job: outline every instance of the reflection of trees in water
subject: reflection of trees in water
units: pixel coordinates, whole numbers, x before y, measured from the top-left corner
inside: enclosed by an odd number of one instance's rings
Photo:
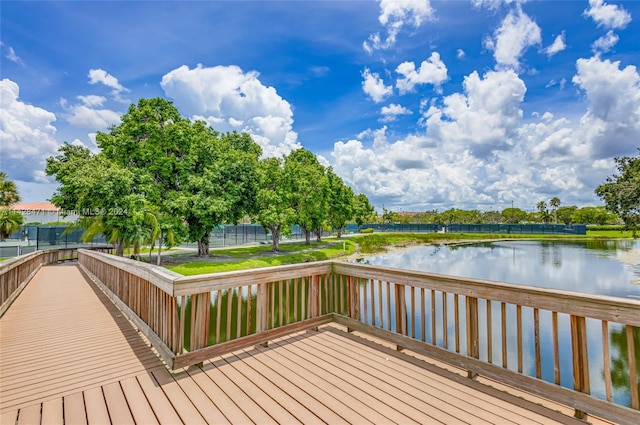
[[[611,359],[611,373],[612,385],[616,388],[622,390],[627,394],[630,394],[630,380],[629,357],[627,335],[625,326],[612,331],[610,337],[612,346],[617,349],[617,355],[614,354]],[[635,360],[636,376],[640,378],[640,348],[640,328],[633,327],[633,342],[635,349]],[[640,380],[635,383],[640,392]]]

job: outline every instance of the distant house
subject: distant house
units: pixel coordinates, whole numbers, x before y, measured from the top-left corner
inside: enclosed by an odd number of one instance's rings
[[[72,213],[64,216],[62,210],[51,203],[44,201],[46,202],[17,203],[10,206],[11,209],[20,212],[26,223],[32,223],[37,222],[43,224],[54,222],[73,222],[77,220],[78,216]]]

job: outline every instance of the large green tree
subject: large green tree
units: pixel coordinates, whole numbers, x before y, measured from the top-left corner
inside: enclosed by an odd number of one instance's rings
[[[319,162],[315,154],[303,148],[300,148],[289,153],[286,157],[284,163],[284,169],[287,180],[287,186],[291,188],[291,205],[296,213],[295,223],[299,225],[305,235],[306,244],[310,244],[311,232],[321,228],[327,217],[328,195],[328,187],[325,169]]]
[[[265,158],[260,162],[258,175],[257,208],[256,219],[265,229],[271,231],[272,241],[272,250],[277,253],[280,249],[280,239],[282,235],[290,234],[291,230],[291,225],[295,222],[296,216],[296,212],[292,206],[292,191],[289,184],[291,180],[286,177],[282,158]]]
[[[54,176],[61,185],[51,199],[54,204],[65,210],[76,211],[81,217],[80,223],[86,230],[84,238],[89,239],[98,234],[103,234],[109,242],[114,244],[117,255],[122,255],[125,247],[136,244],[140,240],[139,233],[152,235],[154,226],[145,218],[145,194],[153,186],[148,176],[136,174],[133,170],[123,167],[100,154],[94,155],[86,148],[65,143],[59,150],[62,154],[47,159],[46,174]],[[150,226],[144,230],[140,227]]]
[[[515,224],[519,223],[523,221],[527,218],[527,213],[523,210],[519,208],[515,207],[511,207],[503,210],[501,214],[503,218],[503,222],[510,224]]]
[[[338,239],[342,236],[342,231],[348,220],[352,218],[354,214],[354,194],[351,188],[344,184],[343,180],[333,172],[330,166],[326,173],[328,189],[327,221],[330,226],[336,230]]]
[[[359,194],[354,197],[353,203],[354,209],[354,214],[353,218],[356,223],[360,228],[364,223],[372,221],[375,219],[375,208],[370,204],[369,200],[365,194]]]
[[[0,206],[8,206],[19,201],[21,199],[15,184],[16,183],[8,178],[5,172],[0,172]]]
[[[634,238],[640,225],[640,154],[636,157],[621,157],[615,158],[616,166],[618,173],[606,178],[606,182],[595,189],[595,193],[604,200],[607,209],[616,214],[623,220],[626,229],[633,231]]]
[[[192,127],[191,144],[189,158],[190,166],[179,191],[168,198],[173,210],[184,219],[188,226],[189,239],[198,243],[198,255],[204,257],[209,255],[209,239],[211,230],[215,227],[227,223],[237,223],[243,216],[255,213],[258,172],[257,171],[261,149],[248,134],[230,133],[220,135],[202,122],[195,122]]]

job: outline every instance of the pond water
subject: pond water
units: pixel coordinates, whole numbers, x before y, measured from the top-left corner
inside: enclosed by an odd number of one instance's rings
[[[636,299],[640,299],[640,241],[618,240],[614,241],[512,241],[448,245],[429,245],[367,257],[357,261],[361,263],[497,281],[592,294]],[[613,401],[618,404],[630,405],[629,363],[625,330],[622,325],[610,323],[609,332],[613,393]],[[587,319],[587,328],[591,389],[592,395],[605,399],[605,393],[601,322]],[[551,313],[540,311],[542,379],[550,382],[554,380],[551,326]],[[561,386],[572,388],[571,342],[568,315],[559,315],[559,349],[566,361],[560,361]],[[535,377],[535,359],[532,308],[523,308],[524,373]],[[508,325],[508,368],[515,370],[517,353],[515,345],[516,329],[509,326],[515,322],[515,306],[507,311]],[[640,357],[640,329],[634,328],[635,355]],[[493,347],[501,347],[500,331],[493,333]],[[487,340],[481,342],[480,358],[487,361],[486,346]],[[500,329],[499,314],[493,314],[492,323],[493,329]],[[501,355],[494,349],[493,364],[502,364]],[[454,332],[454,323],[449,318],[447,325],[449,336]],[[409,321],[415,320],[417,329],[416,334],[420,334],[420,319],[410,317]],[[501,304],[492,302],[492,310],[499,313]],[[484,303],[480,303],[480,318],[485,314]],[[460,297],[460,308],[464,309],[464,297]],[[453,310],[453,299],[448,299],[447,304]],[[480,336],[486,339],[485,335],[481,325]],[[640,377],[640,359],[636,363]],[[441,335],[437,345],[442,346]],[[431,326],[427,319],[426,330]],[[463,342],[462,352],[467,352]]]

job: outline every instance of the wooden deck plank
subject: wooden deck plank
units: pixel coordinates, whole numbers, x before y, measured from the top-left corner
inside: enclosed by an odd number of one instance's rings
[[[155,367],[164,367],[149,345],[110,300],[80,273],[76,265],[44,266],[36,275],[0,321],[0,411],[10,410],[62,397],[134,376]]]
[[[59,398],[42,403],[42,412],[41,425],[61,425],[64,423],[62,398]]]
[[[242,360],[251,369],[250,373],[254,376],[258,374],[262,375],[265,379],[274,384],[279,390],[284,392],[290,397],[296,400],[312,412],[319,418],[326,423],[335,423],[345,421],[345,417],[340,416],[333,410],[317,398],[309,394],[305,389],[310,386],[307,382],[297,385],[291,381],[286,379],[281,373],[276,371],[266,364],[259,361],[255,355],[260,353],[256,350],[248,351],[233,354]],[[265,356],[256,356],[260,358]]]
[[[131,413],[127,402],[119,382],[109,384],[102,387],[104,397],[111,420],[112,423],[123,424],[136,424]]]
[[[190,425],[193,424],[205,424],[206,422],[199,412],[185,394],[166,369],[164,370],[156,370],[151,373],[164,392],[183,422]]]
[[[231,380],[223,373],[212,362],[205,362],[202,367],[204,374],[212,381],[219,385],[223,390],[242,410],[251,420],[254,424],[275,424],[277,423],[264,409],[245,393]]]
[[[300,421],[287,410],[272,399],[270,395],[232,367],[223,358],[215,358],[208,361],[218,368],[219,371],[235,384],[249,397],[258,405],[267,412],[276,422],[289,424],[300,423]]]
[[[436,398],[431,397],[423,392],[419,395],[410,392],[409,388],[403,386],[399,380],[389,376],[383,376],[379,369],[383,367],[380,363],[375,367],[364,367],[359,360],[343,358],[337,352],[329,352],[320,344],[315,343],[313,338],[302,338],[291,344],[290,349],[300,350],[300,355],[314,356],[317,364],[324,364],[323,368],[329,372],[338,375],[348,375],[360,386],[376,396],[380,402],[388,403],[392,407],[396,408],[419,423],[432,423],[437,422],[445,424],[474,424],[487,423],[477,418],[470,418],[459,411],[452,409]]]
[[[342,421],[361,424],[374,423],[359,413],[357,407],[350,407],[348,402],[343,401],[349,398],[347,393],[340,394],[338,388],[333,388],[319,379],[314,380],[307,372],[295,364],[282,359],[279,362],[277,356],[272,356],[271,350],[258,348],[250,351],[247,350],[252,356],[261,370],[263,366],[269,370],[274,372],[277,376],[287,380],[294,387],[293,391],[305,392],[312,398],[333,411],[340,417]],[[255,355],[252,351],[258,351],[261,355]]]
[[[18,420],[18,425],[28,425],[39,424],[41,420],[41,404],[36,404],[20,410],[20,414]]]
[[[235,397],[232,399],[228,394],[229,391],[224,391],[199,368],[192,367],[186,370],[186,371],[198,386],[216,405],[227,419],[232,423],[254,423],[235,402],[240,403],[243,401]]]
[[[87,421],[89,425],[94,425],[104,424],[112,422],[109,415],[102,388],[98,387],[84,391],[84,398],[87,417]]]
[[[76,393],[71,395],[64,397],[64,419],[65,423],[81,425],[87,424],[87,420],[86,409],[84,403],[83,397],[83,393]]]
[[[530,423],[543,423],[548,418],[543,418],[539,421],[524,417],[519,409],[501,399],[490,396],[486,394],[445,378],[440,375],[432,373],[401,358],[385,354],[381,352],[377,354],[373,352],[362,349],[360,344],[345,337],[346,349],[343,354],[351,353],[371,362],[379,362],[382,355],[393,374],[396,373],[399,378],[413,386],[433,385],[436,381],[438,385],[438,391],[451,397],[450,402],[458,405],[467,406],[473,415],[481,415],[488,420],[493,419],[515,424]],[[322,339],[328,344],[332,343],[334,334]]]
[[[1,413],[0,414],[0,424],[3,425],[15,425],[17,421],[19,410],[15,409],[17,410],[7,410]]]
[[[357,407],[362,414],[368,418],[380,418],[381,420],[370,419],[375,423],[397,423],[401,424],[420,423],[412,419],[396,409],[370,394],[369,388],[364,390],[343,374],[339,375],[327,371],[325,367],[320,367],[314,359],[310,358],[303,353],[301,354],[296,350],[292,350],[291,343],[277,340],[269,348],[280,348],[282,349],[272,351],[282,356],[289,362],[296,364],[305,370],[311,380],[314,376],[340,390],[343,394],[347,394],[351,396],[349,400]]]
[[[175,380],[200,413],[207,423],[226,424],[230,423],[218,407],[204,391],[200,388],[186,371],[183,371],[173,376]]]
[[[310,405],[301,402],[305,395],[299,393],[297,397],[293,397],[282,389],[272,381],[266,378],[246,364],[245,360],[251,356],[241,352],[221,356],[225,361],[240,374],[245,378],[246,382],[250,382],[261,389],[264,393],[269,395],[272,399],[286,410],[301,423],[308,424],[319,424],[326,423],[313,412],[309,409]],[[313,401],[308,400],[311,404]]]
[[[347,338],[341,338],[340,334],[325,335],[321,332],[319,337],[315,342],[325,347],[329,347],[342,354],[336,359],[347,362],[356,357],[363,364],[378,364],[383,362],[390,375],[385,376],[373,374],[381,379],[398,380],[409,387],[406,391],[411,394],[423,393],[422,399],[433,398],[436,404],[449,407],[460,406],[456,409],[451,409],[452,414],[465,416],[474,423],[482,421],[492,422],[498,419],[501,423],[526,424],[542,424],[547,418],[540,417],[538,421],[522,416],[522,412],[512,412],[513,405],[510,410],[504,409],[500,406],[499,400],[487,397],[480,392],[476,391],[472,393],[462,385],[455,386],[453,381],[438,379],[437,375],[416,367],[396,356],[365,349],[363,345]],[[483,398],[481,403],[473,401],[479,398]],[[417,378],[421,375],[425,377],[421,380]],[[357,363],[353,364],[358,367]]]
[[[159,423],[147,399],[135,377],[134,377],[119,381],[134,420],[138,424],[153,425]]]
[[[153,377],[150,374],[146,373],[137,376],[136,379],[138,382],[156,417],[161,424],[177,424],[184,423],[180,418],[173,406]]]

